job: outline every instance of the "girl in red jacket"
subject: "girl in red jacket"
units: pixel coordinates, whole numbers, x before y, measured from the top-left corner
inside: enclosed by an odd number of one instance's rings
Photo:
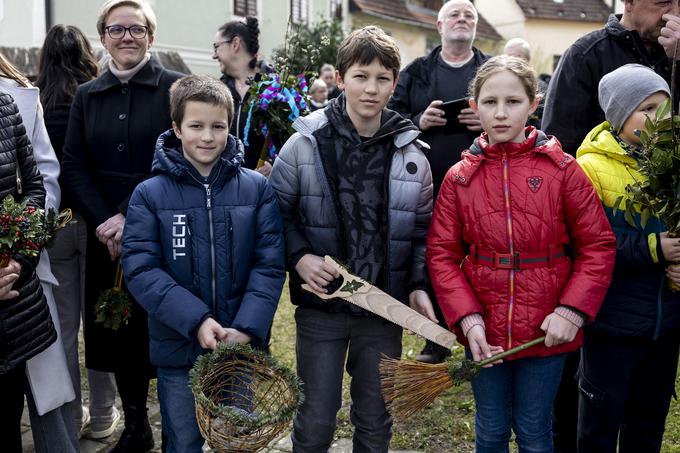
[[[598,197],[587,177],[571,156],[563,152],[557,139],[524,124],[539,104],[535,72],[524,61],[513,57],[499,56],[491,59],[481,67],[471,85],[471,106],[479,115],[484,132],[462,156],[462,160],[448,171],[436,203],[427,243],[428,266],[436,295],[449,326],[467,345],[466,353],[477,361],[546,334],[545,343],[512,356],[503,363],[484,369],[472,383],[476,404],[476,449],[478,453],[507,451],[512,428],[520,451],[552,452],[551,411],[561,375],[565,353],[579,348],[582,340],[581,326],[595,317],[608,287],[614,262],[616,242]]]

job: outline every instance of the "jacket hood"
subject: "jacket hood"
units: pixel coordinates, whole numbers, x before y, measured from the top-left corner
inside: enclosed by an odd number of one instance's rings
[[[606,32],[611,35],[615,37],[624,37],[632,31],[624,28],[620,21],[623,15],[617,14],[610,14],[606,23],[605,28]]]
[[[161,174],[167,174],[179,178],[188,178],[194,181],[196,177],[201,178],[198,172],[187,160],[183,155],[181,142],[174,133],[173,129],[169,129],[158,137],[156,144],[152,168],[152,174],[156,175]],[[215,178],[216,169],[221,168],[219,172],[220,179],[230,177],[239,171],[243,163],[244,157],[244,148],[242,142],[229,134],[225,149],[220,157],[221,165],[215,165],[208,179],[211,181]]]
[[[576,158],[592,153],[605,155],[637,169],[637,161],[627,153],[622,147],[611,132],[611,126],[609,122],[605,121],[594,128],[590,131],[577,151]]]
[[[316,111],[304,117],[297,118],[292,127],[302,135],[311,138],[318,131],[327,126],[331,127],[342,139],[357,146],[368,146],[387,137],[392,137],[396,148],[402,148],[416,140],[420,136],[420,131],[410,120],[403,118],[399,113],[383,107],[380,129],[368,140],[363,142],[347,114],[345,106],[346,102],[344,92],[330,102],[325,109]]]

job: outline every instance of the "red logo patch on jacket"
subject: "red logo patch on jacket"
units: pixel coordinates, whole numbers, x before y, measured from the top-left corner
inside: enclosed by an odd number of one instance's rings
[[[538,191],[542,183],[542,177],[536,176],[532,176],[527,178],[527,183],[530,190],[535,193]]]

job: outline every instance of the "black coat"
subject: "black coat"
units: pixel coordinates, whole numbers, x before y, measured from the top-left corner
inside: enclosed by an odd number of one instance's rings
[[[580,38],[564,53],[550,82],[542,120],[543,130],[548,134],[556,136],[566,152],[575,155],[576,151],[590,130],[605,120],[604,114],[599,105],[598,96],[598,85],[604,75],[626,64],[635,63],[650,67],[670,84],[671,76],[671,65],[662,46],[657,43],[652,44],[651,52],[647,50],[637,31],[624,29],[617,16],[611,14],[604,28],[594,31]]]
[[[401,71],[397,85],[387,107],[398,112],[418,126],[423,113],[432,101],[438,99],[437,90],[439,83],[456,84],[462,84],[466,89],[471,80],[452,80],[440,81],[436,80],[438,59],[441,52],[441,46],[437,46],[430,54],[416,59]],[[460,160],[461,153],[471,145],[479,133],[471,131],[450,134],[444,127],[435,127],[423,132],[421,139],[430,145],[431,149],[427,152],[432,172],[435,196],[449,168]],[[473,58],[475,67],[479,68],[490,57],[473,47]]]
[[[45,298],[35,271],[37,260],[19,256],[14,256],[22,265],[21,276],[14,285],[14,289],[19,290],[19,296],[13,299],[0,301],[0,374],[4,373],[46,349],[57,337]],[[28,198],[29,205],[44,208],[45,200],[45,191],[40,174],[34,159],[32,149],[16,105],[9,94],[0,93],[0,201],[7,195],[12,195],[17,199]]]
[[[130,324],[114,332],[94,322],[94,306],[101,292],[113,286],[116,266],[111,260],[106,247],[97,240],[94,229],[116,213],[126,214],[128,201],[136,185],[150,175],[155,143],[161,133],[171,127],[169,108],[169,88],[182,74],[164,69],[153,57],[127,84],[123,84],[109,71],[79,87],[71,108],[62,164],[64,190],[71,198],[75,210],[83,215],[88,226],[88,240],[86,264],[85,324],[86,364],[88,368],[106,371],[115,371],[119,369],[132,369],[148,364],[148,336],[145,311],[135,303],[132,310]]]

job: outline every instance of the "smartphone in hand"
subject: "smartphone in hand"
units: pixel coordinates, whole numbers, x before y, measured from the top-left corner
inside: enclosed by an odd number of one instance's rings
[[[439,108],[445,112],[443,117],[447,119],[447,124],[444,126],[448,133],[452,133],[469,132],[466,126],[458,122],[458,116],[463,109],[469,108],[468,97],[447,101],[442,103]]]

